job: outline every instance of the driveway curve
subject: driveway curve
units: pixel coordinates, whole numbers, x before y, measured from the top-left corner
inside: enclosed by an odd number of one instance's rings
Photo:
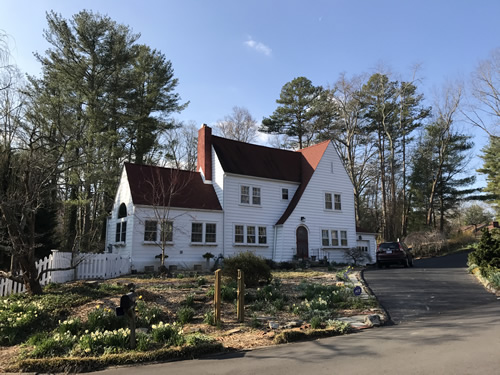
[[[457,316],[463,314],[483,314],[492,313],[491,309],[498,311],[499,301],[496,296],[490,293],[471,275],[467,271],[467,251],[446,256],[419,260],[415,260],[413,269],[396,266],[386,269],[371,269],[364,272],[365,280],[389,315],[393,323],[397,324],[439,316]]]

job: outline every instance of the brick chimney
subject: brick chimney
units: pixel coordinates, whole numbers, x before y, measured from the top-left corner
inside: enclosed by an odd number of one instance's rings
[[[212,166],[211,143],[212,129],[205,124],[204,123],[198,132],[198,143],[197,168],[197,172],[200,172],[200,168],[205,181],[205,182],[212,181]]]

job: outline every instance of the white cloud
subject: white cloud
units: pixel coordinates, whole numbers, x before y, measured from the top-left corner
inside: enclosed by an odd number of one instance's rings
[[[264,44],[256,41],[251,38],[244,43],[244,44],[260,53],[261,53],[267,56],[270,56],[272,52],[272,49]]]

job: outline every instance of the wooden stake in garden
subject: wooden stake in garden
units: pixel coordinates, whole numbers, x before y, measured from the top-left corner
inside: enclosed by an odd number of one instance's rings
[[[215,318],[215,324],[216,324],[220,323],[221,315],[221,271],[220,269],[216,271],[215,272],[215,285],[214,298],[215,314],[214,312]]]
[[[244,292],[245,287],[244,280],[244,273],[242,270],[238,270],[237,285],[237,319],[239,323],[243,323],[244,321],[244,298],[245,290]]]

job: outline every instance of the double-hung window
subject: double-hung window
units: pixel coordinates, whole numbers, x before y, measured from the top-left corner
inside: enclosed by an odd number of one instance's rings
[[[234,244],[259,245],[267,245],[267,226],[249,225],[244,225],[238,224],[234,226]]]
[[[123,220],[118,222],[116,224],[115,243],[125,243],[126,241],[126,234],[127,222]]]
[[[288,188],[282,188],[282,200],[288,200],[289,198],[289,192]]]
[[[160,231],[160,235],[158,236],[158,220],[146,220],[144,224],[144,242],[156,242],[165,243],[173,241],[173,222],[168,220],[160,220],[161,226]]]
[[[191,243],[196,244],[216,244],[216,223],[192,223],[191,239]]]
[[[347,236],[347,231],[340,231],[340,236],[341,246],[346,246],[348,245]]]
[[[258,229],[258,240],[259,244],[267,244],[267,228],[264,226],[259,226]]]
[[[260,206],[261,204],[261,188],[259,187],[245,185],[241,185],[240,188],[240,204],[249,205]]]
[[[339,244],[338,231],[336,230],[332,230],[330,231],[331,235],[331,245],[334,246],[338,246]]]
[[[339,211],[342,209],[341,200],[341,195],[328,192],[326,192],[325,194],[324,203],[325,201],[324,206],[325,210],[332,210]]]
[[[337,210],[341,210],[341,195],[339,194],[334,194],[334,209]]]
[[[344,230],[339,231],[335,229],[321,229],[321,242],[323,247],[335,247],[339,246],[339,245],[343,247],[348,246],[347,231],[342,231]]]
[[[258,187],[252,187],[252,204],[255,205],[261,205],[261,189]]]
[[[144,241],[147,242],[156,242],[157,240],[157,229],[158,225],[156,220],[146,220],[144,226]]]
[[[243,204],[250,204],[250,187],[248,186],[241,186],[240,203]]]
[[[173,222],[171,221],[162,221],[161,232],[161,238],[160,238],[162,242],[172,242],[173,240]]]
[[[332,209],[332,194],[330,193],[325,193],[325,209],[330,210]]]
[[[244,226],[242,225],[235,225],[234,238],[234,242],[237,244],[241,244],[245,243],[244,238]]]

